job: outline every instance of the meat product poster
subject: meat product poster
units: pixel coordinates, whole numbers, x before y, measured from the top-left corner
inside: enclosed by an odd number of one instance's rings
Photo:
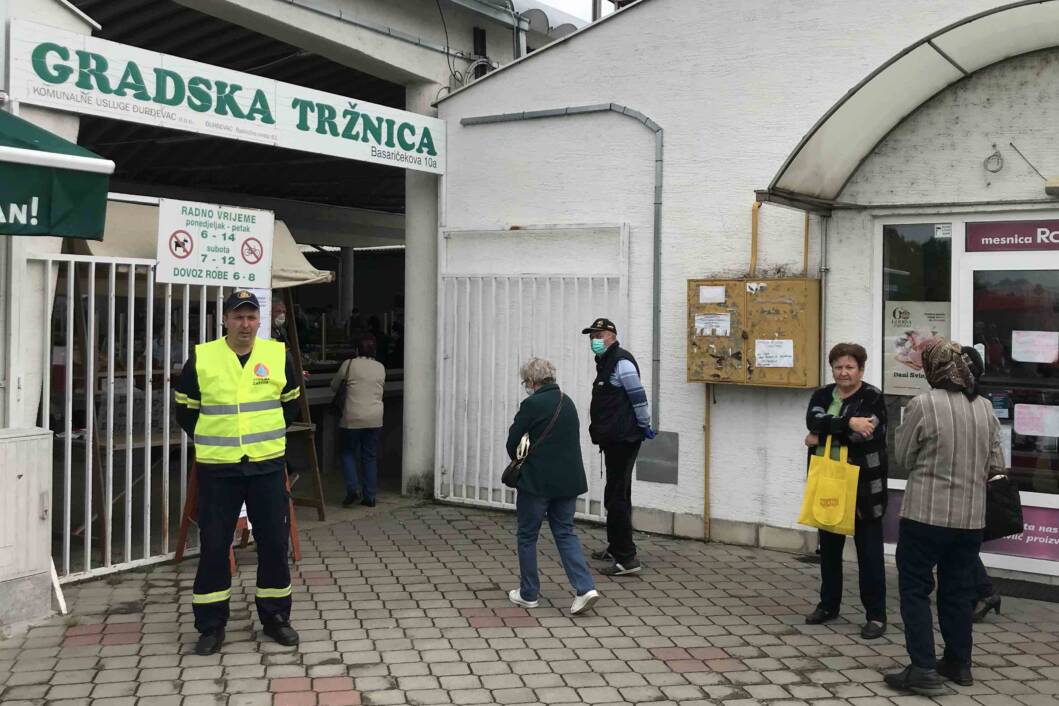
[[[884,346],[883,389],[886,394],[907,395],[916,395],[930,390],[922,366],[922,353],[929,341],[936,336],[950,337],[950,304],[946,302],[887,301],[884,310]]]

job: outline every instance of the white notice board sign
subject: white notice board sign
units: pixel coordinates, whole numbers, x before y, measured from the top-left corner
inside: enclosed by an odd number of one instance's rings
[[[755,366],[759,368],[794,368],[794,351],[793,340],[787,339],[757,339],[755,343]]]
[[[270,289],[274,224],[274,213],[270,211],[162,198],[159,203],[159,221],[156,278],[157,282],[262,289]]]

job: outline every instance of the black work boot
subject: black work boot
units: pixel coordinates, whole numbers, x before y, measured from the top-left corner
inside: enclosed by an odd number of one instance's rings
[[[884,675],[884,682],[890,687],[897,690],[906,691],[925,696],[935,696],[948,694],[952,692],[945,686],[943,679],[935,669],[926,669],[910,665],[900,672]]]
[[[293,629],[288,621],[276,621],[267,623],[263,627],[263,633],[278,643],[285,646],[293,646],[299,644],[300,638],[297,632]]]
[[[200,656],[206,656],[214,654],[219,651],[224,641],[225,636],[225,632],[224,628],[218,628],[212,631],[202,633],[196,642],[195,653]]]
[[[937,661],[937,671],[943,678],[956,683],[962,686],[972,686],[974,682],[970,666],[966,664],[961,664],[954,660],[951,661],[945,657]]]

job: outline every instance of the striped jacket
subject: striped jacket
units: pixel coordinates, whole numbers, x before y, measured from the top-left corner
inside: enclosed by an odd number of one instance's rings
[[[972,401],[961,393],[937,389],[911,399],[905,409],[904,418],[896,433],[895,453],[902,465],[910,471],[900,513],[902,518],[936,526],[961,529],[982,529],[985,524],[986,484],[989,476],[1004,472],[999,425],[989,400],[981,396]]]

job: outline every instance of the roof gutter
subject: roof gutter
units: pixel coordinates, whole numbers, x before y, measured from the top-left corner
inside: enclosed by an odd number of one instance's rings
[[[651,403],[652,427],[659,431],[661,378],[660,373],[661,345],[661,277],[663,178],[664,154],[664,132],[662,127],[642,113],[617,103],[605,103],[524,112],[499,114],[462,118],[459,123],[463,126],[471,126],[604,113],[615,113],[635,120],[653,133],[655,146],[654,164],[653,262],[652,323],[652,382]]]

